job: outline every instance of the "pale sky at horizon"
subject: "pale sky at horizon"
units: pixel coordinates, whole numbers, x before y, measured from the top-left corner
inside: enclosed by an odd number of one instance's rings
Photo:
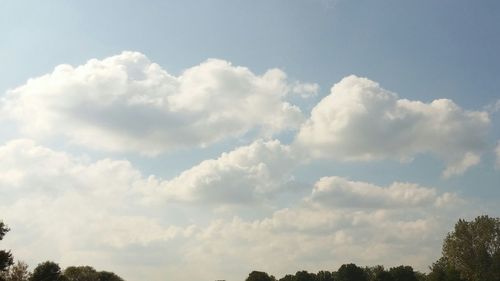
[[[439,257],[442,240],[458,218],[472,218],[480,214],[500,217],[500,22],[500,4],[495,1],[344,1],[340,0],[246,1],[73,1],[5,1],[0,4],[0,219],[12,228],[0,245],[31,265],[50,259],[63,265],[88,265],[115,272],[129,281],[152,280],[243,280],[251,270],[263,270],[278,277],[301,270],[335,270],[343,263],[393,266],[405,263],[423,271]]]

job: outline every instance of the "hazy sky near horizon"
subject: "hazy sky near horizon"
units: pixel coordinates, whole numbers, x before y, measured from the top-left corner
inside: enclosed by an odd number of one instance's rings
[[[500,20],[500,4],[496,1],[344,1],[340,0],[244,1],[4,1],[0,3],[0,217],[11,228],[0,247],[11,249],[16,259],[27,261],[31,268],[48,259],[63,265],[86,265],[115,272],[127,280],[243,280],[251,270],[263,270],[278,277],[301,270],[335,270],[343,263],[393,266],[407,263],[423,271],[440,256],[442,240],[458,218],[472,218],[482,213],[500,217]]]

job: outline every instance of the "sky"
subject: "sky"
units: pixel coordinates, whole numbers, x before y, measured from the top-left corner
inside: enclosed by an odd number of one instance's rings
[[[0,217],[11,229],[0,246],[11,250],[15,258],[29,263],[31,269],[44,260],[57,261],[62,267],[87,264],[99,270],[113,271],[127,280],[244,280],[251,270],[265,271],[278,277],[301,270],[336,270],[341,264],[353,262],[361,266],[406,264],[424,272],[441,254],[442,241],[459,218],[471,219],[478,215],[500,216],[500,25],[499,1],[370,1],[366,0],[178,1],[53,1],[1,1],[0,8]]]

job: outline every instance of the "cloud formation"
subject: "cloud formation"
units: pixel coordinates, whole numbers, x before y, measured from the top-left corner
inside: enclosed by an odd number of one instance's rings
[[[364,182],[350,181],[344,178],[338,177],[323,177],[315,185],[311,195],[308,199],[309,202],[324,206],[330,206],[334,208],[377,208],[381,209],[421,207],[432,206],[438,204],[442,206],[445,201],[457,202],[450,200],[452,197],[448,192],[438,197],[436,190],[431,188],[422,187],[416,184],[396,182],[387,187],[382,187],[372,184]]]
[[[435,100],[429,103],[399,99],[397,95],[382,88],[376,82],[355,76],[348,76],[333,86],[330,94],[318,103],[312,110],[310,119],[303,124],[295,142],[315,158],[331,158],[352,161],[366,161],[390,158],[407,162],[420,153],[431,153],[445,161],[447,167],[443,173],[444,177],[460,174],[478,163],[483,150],[490,121],[486,112],[464,110],[450,100],[444,99]]]
[[[43,147],[30,140],[13,140],[0,147],[0,212],[12,228],[5,246],[13,250],[16,256],[33,264],[40,262],[40,258],[62,261],[63,265],[92,263],[96,268],[113,268],[133,280],[163,280],[165,275],[175,276],[180,280],[195,280],[204,277],[214,279],[222,275],[232,279],[240,279],[251,270],[258,268],[279,275],[301,269],[313,271],[335,267],[349,260],[362,265],[381,264],[390,265],[395,261],[411,264],[422,270],[428,265],[429,257],[437,257],[442,237],[460,214],[463,201],[455,195],[409,183],[394,183],[387,187],[381,187],[371,183],[351,181],[340,177],[328,177],[318,180],[307,196],[287,202],[285,207],[274,206],[255,219],[245,219],[245,213],[233,213],[232,218],[218,216],[218,212],[212,212],[214,205],[254,203],[264,201],[271,196],[279,197],[281,188],[286,188],[291,168],[295,162],[289,147],[277,141],[258,141],[223,154],[216,159],[204,161],[171,180],[164,180],[145,176],[128,161],[107,159],[96,161]],[[152,197],[163,198],[162,204],[143,204]],[[133,258],[128,259],[129,255],[145,257],[142,263]],[[239,270],[228,273],[227,267],[232,265]],[[197,264],[199,270],[191,271],[192,264]]]
[[[9,91],[0,104],[3,115],[18,121],[23,132],[33,137],[64,136],[71,142],[106,151],[131,151],[146,154],[156,154],[181,147],[202,146],[257,130],[266,135],[299,126],[303,118],[299,108],[285,101],[285,96],[290,92],[307,95],[317,91],[317,86],[313,84],[288,83],[284,71],[273,69],[257,76],[245,67],[235,66],[224,60],[210,59],[196,66],[186,69],[180,76],[173,76],[142,54],[135,52],[124,53],[101,60],[93,59],[81,66],[58,65],[52,73],[31,79],[24,85]]]
[[[295,161],[289,147],[282,144],[278,141],[266,141],[258,140],[247,146],[240,147],[228,153],[224,153],[217,159],[206,160],[182,173],[177,177],[165,183],[162,188],[168,200],[217,204],[238,204],[256,202],[261,202],[274,193],[283,189],[291,179],[290,171],[295,167]]]

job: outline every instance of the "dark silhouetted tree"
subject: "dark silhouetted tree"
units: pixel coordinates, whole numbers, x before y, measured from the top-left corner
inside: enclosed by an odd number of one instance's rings
[[[297,271],[295,275],[295,281],[315,281],[316,277],[314,273],[310,273],[306,271]]]
[[[350,264],[345,264],[340,267],[337,272],[337,275],[335,279],[337,281],[368,281],[367,275],[363,269],[352,263]]]
[[[114,273],[113,272],[101,271],[99,272],[98,273],[98,280],[101,281],[124,281],[123,279]]]
[[[412,267],[410,266],[405,266],[401,265],[401,266],[390,268],[389,272],[392,276],[395,281],[418,281],[415,273]]]
[[[369,281],[375,281],[377,276],[380,272],[385,272],[385,268],[381,265],[375,265],[377,266],[366,267],[364,268],[365,274],[366,274]]]
[[[252,271],[246,279],[246,281],[273,281],[273,278],[266,273],[267,272],[256,271]]]
[[[379,271],[381,272],[377,272],[375,276],[374,281],[396,281],[392,275],[389,272],[385,271]]]
[[[281,281],[296,281],[296,277],[293,275],[288,274],[286,275],[280,279],[278,280]]]
[[[500,281],[500,222],[499,218],[493,218],[486,216],[479,216],[473,221],[466,221],[461,219],[455,224],[454,231],[450,232],[444,240],[443,249],[443,255],[448,263],[459,272],[462,278],[471,281]]]
[[[13,259],[12,255],[10,251],[0,250],[0,271],[1,273],[5,273],[8,269],[13,263]],[[10,229],[1,221],[0,222],[0,240],[2,240],[5,235]],[[4,278],[5,277],[1,277],[6,274],[1,274],[0,278]]]
[[[34,270],[30,279],[30,281],[60,281],[66,279],[61,275],[61,270],[58,264],[54,262],[48,261],[47,261],[38,265]]]
[[[331,272],[327,271],[319,271],[316,275],[316,281],[334,281],[333,274]]]

